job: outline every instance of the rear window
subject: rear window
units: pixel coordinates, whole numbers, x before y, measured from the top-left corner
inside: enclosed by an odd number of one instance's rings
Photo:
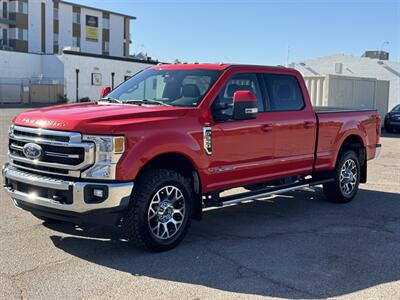
[[[268,105],[271,111],[293,111],[302,110],[304,107],[304,101],[303,97],[297,78],[293,76],[288,75],[268,74],[264,74],[264,79],[268,94]]]

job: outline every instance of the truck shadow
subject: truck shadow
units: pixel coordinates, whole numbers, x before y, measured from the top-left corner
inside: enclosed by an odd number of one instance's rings
[[[65,252],[88,261],[137,276],[144,276],[181,283],[188,283],[226,291],[247,294],[287,298],[308,299],[334,297],[358,291],[389,282],[400,280],[400,194],[365,190],[360,190],[358,196],[352,203],[341,205],[326,202],[320,189],[316,187],[316,191],[299,191],[261,201],[206,211],[202,222],[194,222],[190,231],[184,242],[176,249],[162,253],[149,253],[132,248],[128,243],[120,240],[118,230],[104,227],[81,228],[63,223],[59,224],[44,224],[50,228],[73,236],[64,237],[60,235],[51,236],[54,245]]]

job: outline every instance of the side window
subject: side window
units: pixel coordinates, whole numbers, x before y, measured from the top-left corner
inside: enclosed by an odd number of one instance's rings
[[[270,74],[264,74],[264,79],[266,87],[268,92],[269,106],[271,111],[295,111],[302,110],[304,106],[304,101],[303,97],[297,78],[293,76],[288,75]]]
[[[233,76],[227,83],[223,89],[219,93],[213,104],[215,118],[221,121],[229,119],[232,115],[233,111],[232,107],[233,101],[233,96],[236,91],[243,90],[247,90],[253,92],[257,98],[258,112],[264,112],[264,106],[263,99],[260,88],[257,76],[256,74],[242,73]],[[224,104],[230,107],[229,108],[223,109],[215,109],[215,108],[223,106]]]

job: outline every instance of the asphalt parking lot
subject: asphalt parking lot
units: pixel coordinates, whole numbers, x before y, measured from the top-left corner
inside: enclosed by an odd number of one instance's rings
[[[194,221],[188,236],[178,248],[165,253],[152,254],[132,248],[125,242],[118,240],[118,230],[99,226],[81,228],[66,223],[52,224],[43,223],[29,214],[15,208],[5,192],[0,191],[0,299],[82,299],[107,298],[130,299],[231,299],[257,297],[268,297],[302,299],[334,297],[370,299],[400,299],[400,134],[382,137],[383,147],[381,157],[369,164],[369,184],[361,185],[358,196],[352,203],[343,205],[326,202],[320,189],[299,191],[250,203],[206,211],[202,222]],[[23,109],[0,109],[0,164],[5,163],[7,150],[7,128],[12,118]]]

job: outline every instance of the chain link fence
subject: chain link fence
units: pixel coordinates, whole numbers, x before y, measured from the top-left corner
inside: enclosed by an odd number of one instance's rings
[[[14,78],[0,77],[0,104],[37,104],[44,103],[48,104],[65,103],[65,78],[44,78],[40,77],[24,78]]]

